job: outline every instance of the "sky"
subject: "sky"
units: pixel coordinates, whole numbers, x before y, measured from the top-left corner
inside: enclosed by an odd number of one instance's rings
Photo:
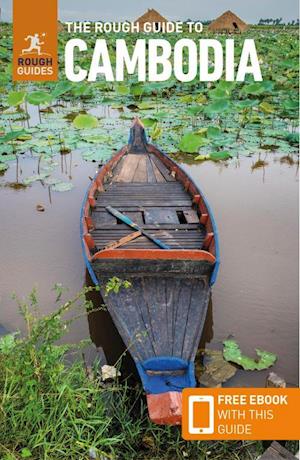
[[[293,19],[297,19],[299,15],[298,6],[298,0],[209,0],[204,1],[198,0],[108,0],[59,0],[59,18],[63,21],[93,21],[97,20],[106,21],[115,21],[134,20],[141,15],[149,8],[155,8],[164,16],[171,21],[178,20],[202,20],[215,18],[227,10],[231,10],[248,23],[257,23],[260,18],[278,18],[282,17],[284,21],[289,21]],[[0,0],[1,16],[1,20],[7,21],[11,21],[12,15],[12,0]]]

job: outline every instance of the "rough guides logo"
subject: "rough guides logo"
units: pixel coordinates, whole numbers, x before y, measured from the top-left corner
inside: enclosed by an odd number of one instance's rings
[[[57,7],[57,0],[50,0],[43,2],[39,0],[14,0],[13,7],[13,36],[14,40],[13,55],[13,81],[53,81],[57,80],[58,74],[57,49],[58,20]]]

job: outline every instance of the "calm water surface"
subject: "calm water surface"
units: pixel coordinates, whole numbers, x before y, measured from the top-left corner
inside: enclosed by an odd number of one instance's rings
[[[254,356],[256,347],[276,353],[279,358],[273,370],[284,377],[289,384],[296,385],[298,381],[298,189],[297,165],[282,164],[280,155],[271,153],[266,158],[267,164],[264,169],[251,169],[258,156],[242,158],[226,165],[209,162],[195,165],[181,164],[200,187],[210,202],[218,224],[221,250],[221,265],[219,277],[213,289],[212,300],[203,341],[207,347],[222,349],[222,340],[232,335],[238,342],[245,353]],[[16,169],[14,164],[0,179],[0,258],[0,334],[18,329],[23,330],[23,323],[15,303],[11,298],[13,291],[23,298],[34,286],[38,288],[42,313],[50,313],[54,307],[54,294],[51,288],[57,281],[69,288],[68,297],[77,292],[89,281],[81,253],[79,234],[79,214],[85,191],[97,168],[97,164],[84,162],[78,153],[74,152],[64,157],[59,165],[57,175],[66,180],[72,179],[75,188],[70,192],[49,194],[49,189],[39,182],[24,190],[14,190],[4,185],[15,180]],[[88,322],[85,316],[73,326],[67,339],[76,342],[90,335],[95,342],[103,347],[109,362],[114,363],[123,349],[123,345],[107,313],[101,312],[90,317]],[[232,386],[263,386],[268,371],[258,372],[239,372],[228,384]],[[37,173],[37,158],[21,156],[19,163],[19,179]],[[36,204],[45,205],[45,213],[36,212]],[[102,300],[94,294],[93,299],[95,306],[99,306]]]

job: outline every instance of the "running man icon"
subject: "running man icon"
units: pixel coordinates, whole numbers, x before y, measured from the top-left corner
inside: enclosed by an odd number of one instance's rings
[[[26,41],[30,40],[30,45],[28,48],[24,49],[22,49],[22,54],[26,54],[30,53],[35,52],[39,55],[43,54],[41,51],[41,46],[44,45],[44,42],[42,42],[41,43],[38,32],[33,35],[29,35],[25,38],[23,39]],[[42,36],[45,36],[45,33],[43,33]]]

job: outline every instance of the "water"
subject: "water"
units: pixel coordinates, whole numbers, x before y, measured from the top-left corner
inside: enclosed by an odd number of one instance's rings
[[[270,153],[265,160],[268,164],[263,168],[251,169],[258,156],[244,158],[231,162],[227,165],[209,162],[181,165],[192,177],[208,198],[216,218],[219,231],[221,251],[221,265],[219,277],[213,289],[211,306],[202,343],[211,348],[222,348],[222,340],[233,335],[245,353],[254,356],[256,347],[276,353],[279,359],[273,369],[291,385],[298,385],[298,198],[297,166],[280,162],[281,156]],[[84,162],[77,152],[63,158],[58,167],[58,174],[67,181],[71,177],[75,188],[69,193],[49,193],[49,189],[40,182],[32,184],[28,189],[16,190],[4,185],[15,181],[16,173],[14,164],[0,179],[0,216],[0,252],[1,256],[0,275],[0,334],[18,329],[23,330],[23,323],[15,303],[10,297],[13,291],[23,298],[35,285],[38,289],[42,313],[50,313],[54,307],[54,294],[51,288],[55,283],[60,282],[69,289],[67,296],[72,296],[84,286],[87,276],[81,252],[79,233],[79,217],[81,204],[86,190],[97,169],[97,164]],[[73,326],[66,340],[76,342],[91,335],[96,344],[103,347],[109,362],[113,364],[124,350],[124,346],[108,314],[100,311],[88,319],[84,317]],[[263,386],[267,372],[239,372],[228,384],[232,386]],[[37,173],[37,159],[29,156],[19,156],[19,179]],[[98,295],[93,295],[94,306],[99,306],[102,302]],[[45,212],[37,212],[36,204],[45,205]],[[132,369],[129,356],[124,367]]]

